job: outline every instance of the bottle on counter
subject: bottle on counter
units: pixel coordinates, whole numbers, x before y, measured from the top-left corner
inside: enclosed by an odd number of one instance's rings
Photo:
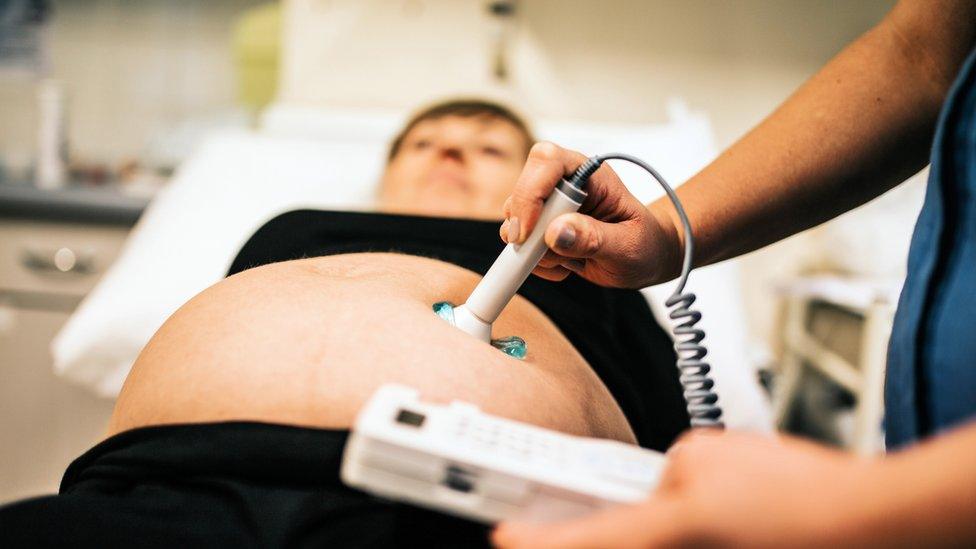
[[[52,78],[39,81],[37,90],[38,106],[37,151],[35,173],[35,184],[38,188],[49,189],[61,188],[66,184],[67,178],[66,162],[67,158],[66,119],[64,93],[60,83]]]

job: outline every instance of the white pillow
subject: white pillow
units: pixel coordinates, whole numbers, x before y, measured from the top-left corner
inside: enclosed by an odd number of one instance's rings
[[[542,120],[533,124],[537,139],[551,141],[589,155],[608,152],[623,152],[638,156],[650,163],[676,186],[690,177],[716,155],[711,126],[707,116],[702,113],[690,111],[681,100],[674,99],[667,106],[668,122],[660,124],[606,124],[577,121],[558,121]],[[386,110],[318,109],[289,105],[273,105],[262,115],[261,124],[264,135],[361,145],[385,149],[387,143],[406,120],[404,113]],[[642,201],[647,202],[664,193],[641,169],[615,160],[613,166],[631,191]]]
[[[78,308],[51,344],[56,372],[92,388],[102,396],[116,396],[135,358],[164,320],[191,297],[222,278],[242,245],[256,229],[279,213],[306,207],[326,209],[364,209],[370,206],[382,163],[383,147],[267,136],[246,132],[226,132],[213,136],[178,172],[172,181],[157,195],[131,233],[119,258]]]

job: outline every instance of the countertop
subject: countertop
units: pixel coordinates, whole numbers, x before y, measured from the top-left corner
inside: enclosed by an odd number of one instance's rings
[[[70,222],[128,226],[134,225],[148,204],[149,198],[130,196],[108,187],[104,188],[68,187],[56,190],[45,190],[26,184],[12,184],[0,182],[0,218],[14,218],[60,222]]]

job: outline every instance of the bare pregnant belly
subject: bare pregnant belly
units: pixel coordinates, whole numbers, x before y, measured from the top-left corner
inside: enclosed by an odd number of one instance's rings
[[[434,301],[463,302],[478,281],[476,273],[438,260],[395,254],[349,254],[271,264],[229,277],[193,298],[169,318],[143,350],[124,385],[113,414],[108,434],[149,425],[237,420],[250,420],[326,428],[348,428],[360,407],[379,385],[392,382],[413,386],[425,398],[442,402],[458,399],[475,403],[487,412],[575,434],[634,442],[634,436],[616,402],[582,357],[544,314],[522,297],[516,297],[494,325],[495,336],[518,335],[527,340],[528,354],[524,360],[514,359],[450,326],[431,311]]]

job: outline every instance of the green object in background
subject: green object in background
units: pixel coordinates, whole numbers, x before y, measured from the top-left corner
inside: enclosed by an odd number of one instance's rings
[[[233,54],[238,77],[238,100],[256,114],[274,99],[277,89],[281,43],[281,7],[277,1],[249,9],[242,14],[234,24],[233,37]]]

